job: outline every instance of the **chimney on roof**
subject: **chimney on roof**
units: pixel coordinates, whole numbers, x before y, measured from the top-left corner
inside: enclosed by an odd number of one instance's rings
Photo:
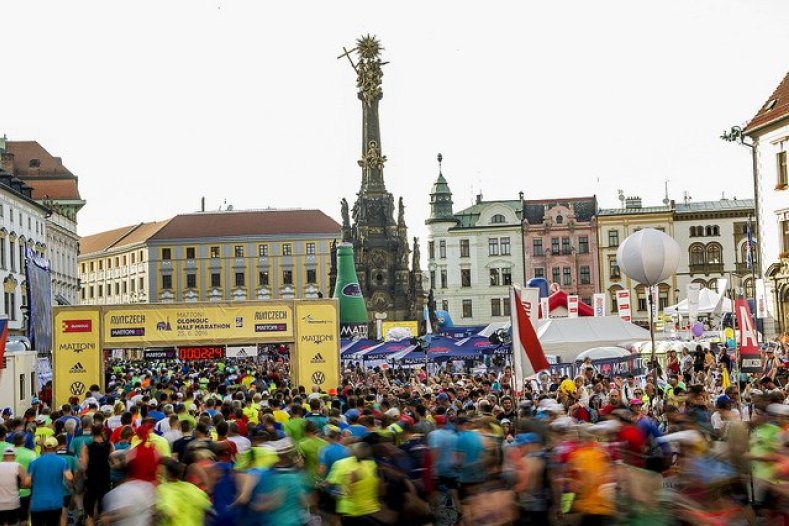
[[[483,196],[481,192],[477,194],[476,199],[476,204],[481,204],[482,202]]]
[[[628,196],[625,201],[625,209],[642,209],[642,199],[638,196]]]
[[[0,168],[1,168],[11,174],[13,174],[15,169],[14,158],[14,154],[10,152],[4,151],[0,155]]]
[[[205,196],[201,197],[201,207],[200,211],[203,212],[205,212]]]

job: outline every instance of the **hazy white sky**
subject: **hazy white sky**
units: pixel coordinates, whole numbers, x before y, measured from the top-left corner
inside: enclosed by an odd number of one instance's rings
[[[381,121],[386,183],[395,196],[404,195],[411,234],[424,238],[429,188],[437,175],[436,152],[444,154],[444,172],[455,195],[456,209],[469,204],[480,188],[486,199],[515,198],[521,189],[531,198],[597,194],[602,206],[617,206],[616,189],[643,196],[645,204],[659,204],[667,178],[671,197],[680,200],[685,189],[697,200],[751,196],[749,150],[718,140],[723,129],[749,120],[789,69],[789,1],[738,0],[493,2],[274,2],[244,1],[28,2],[21,0],[0,5],[0,23],[4,44],[0,90],[0,131],[13,140],[38,140],[80,177],[80,191],[88,203],[78,217],[81,235],[197,210],[202,195],[213,210],[225,200],[237,209],[273,207],[320,208],[339,220],[339,199],[352,199],[360,184],[361,112],[350,65],[335,58],[362,33],[376,33],[386,49]]]

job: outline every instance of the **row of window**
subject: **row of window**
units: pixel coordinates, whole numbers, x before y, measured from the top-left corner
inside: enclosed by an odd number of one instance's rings
[[[95,261],[83,262],[80,264],[81,273],[84,274],[88,271],[93,272],[97,269],[100,271],[104,270],[105,265],[107,269],[126,267],[129,262],[133,265],[138,262],[142,263],[144,259],[144,251],[141,250],[137,252],[131,252],[127,258],[126,254],[121,256],[109,257],[105,259],[100,259]]]
[[[293,243],[280,243],[281,255],[285,256],[289,256],[293,254]],[[233,257],[237,258],[241,258],[245,257],[245,245],[234,245],[233,250]],[[259,244],[257,248],[258,250],[258,257],[269,257],[269,244]],[[305,255],[316,255],[316,242],[307,242],[305,245]],[[211,246],[209,249],[210,258],[221,258],[221,246]],[[172,248],[161,248],[161,260],[172,260]],[[191,260],[196,259],[196,247],[186,247],[185,254],[187,260]]]
[[[555,255],[563,254],[568,255],[572,253],[573,249],[571,245],[571,241],[569,237],[551,237],[551,249],[550,254]],[[541,256],[546,255],[544,250],[542,238],[534,238],[532,241],[532,256]],[[589,240],[588,236],[579,236],[578,241],[578,253],[584,254],[589,253]]]
[[[505,256],[511,255],[511,246],[509,237],[503,237],[499,238],[488,238],[488,246],[489,256],[496,256],[500,255]],[[460,258],[466,258],[470,257],[470,239],[460,239]],[[439,258],[444,259],[447,257],[447,246],[445,240],[439,240],[438,247]],[[435,241],[428,241],[428,254],[430,259],[435,259]]]
[[[720,227],[716,225],[707,225],[706,227],[698,225],[700,226],[690,226],[689,233],[690,237],[701,237],[720,236]]]
[[[81,298],[82,300],[106,297],[136,292],[136,288],[143,293],[145,286],[144,277],[140,278],[120,281],[113,284],[101,285],[82,286],[81,291]]]
[[[552,267],[551,270],[553,282],[559,284],[559,283],[565,286],[570,286],[573,284],[572,271],[571,267]],[[591,271],[590,266],[584,265],[579,267],[579,273],[578,280],[580,285],[589,285],[592,283],[591,278]],[[545,268],[541,267],[534,267],[534,278],[545,278]]]
[[[9,238],[7,247],[5,237],[0,237],[0,268],[14,272],[24,272],[25,251],[25,247],[24,239],[20,239],[19,243]],[[40,257],[44,254],[38,251],[33,252]]]
[[[490,268],[490,286],[508,286],[512,284],[512,279],[511,268],[506,267],[504,268]],[[436,287],[436,270],[430,270],[430,283],[431,289],[448,289],[447,274],[447,269],[440,269],[440,287]],[[472,276],[471,269],[460,269],[461,281],[461,287],[467,288],[472,286]]]
[[[29,231],[35,228],[35,234],[44,234],[44,223],[36,219],[31,216],[27,216],[27,227]],[[9,217],[11,226],[14,222],[15,213],[14,209],[9,206]],[[19,226],[24,226],[24,217],[22,211],[20,210],[17,217]],[[5,205],[0,203],[0,218],[5,218]]]
[[[270,286],[270,274],[268,270],[258,272],[257,286]],[[234,272],[234,287],[246,287],[246,273],[242,272]],[[161,289],[166,290],[172,290],[173,286],[172,275],[161,275]],[[293,285],[293,270],[282,270],[282,285]],[[221,273],[210,273],[210,284],[211,288],[218,288],[222,286],[221,281]],[[189,272],[186,276],[186,288],[191,289],[197,288],[197,275]],[[314,269],[306,269],[306,279],[307,283],[313,284],[317,283],[317,271]]]

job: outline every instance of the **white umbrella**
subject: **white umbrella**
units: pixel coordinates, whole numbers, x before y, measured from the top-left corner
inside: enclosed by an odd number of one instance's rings
[[[588,358],[593,360],[597,359],[616,358],[625,357],[631,354],[628,350],[618,347],[596,347],[587,350],[581,353],[576,357],[576,361],[582,361]]]

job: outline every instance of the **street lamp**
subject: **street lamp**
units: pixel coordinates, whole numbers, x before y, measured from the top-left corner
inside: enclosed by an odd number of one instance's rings
[[[680,259],[680,248],[677,242],[663,232],[650,228],[646,228],[635,233],[626,238],[618,248],[616,257],[618,266],[624,274],[635,281],[648,287],[649,315],[649,324],[651,344],[651,360],[655,377],[655,386],[657,387],[656,353],[654,333],[655,303],[652,288],[676,272]]]

